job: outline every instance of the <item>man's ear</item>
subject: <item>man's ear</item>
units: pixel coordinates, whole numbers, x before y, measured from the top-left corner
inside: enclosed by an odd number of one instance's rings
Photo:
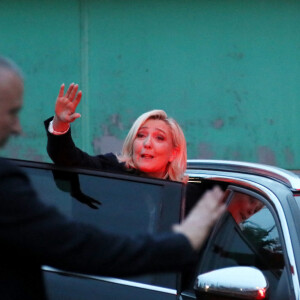
[[[174,147],[172,151],[172,153],[169,159],[169,162],[172,162],[179,154],[180,148],[178,147]]]

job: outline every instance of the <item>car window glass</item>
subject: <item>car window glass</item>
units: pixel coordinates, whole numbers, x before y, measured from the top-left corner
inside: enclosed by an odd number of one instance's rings
[[[282,249],[277,228],[273,217],[269,209],[264,205],[262,201],[251,195],[237,192],[235,192],[232,196],[230,203],[228,207],[228,211],[233,218],[240,229],[242,234],[246,237],[254,248],[259,252],[270,251],[273,253],[282,254]]]

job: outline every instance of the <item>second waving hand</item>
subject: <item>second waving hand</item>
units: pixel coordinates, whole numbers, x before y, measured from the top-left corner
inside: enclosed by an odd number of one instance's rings
[[[78,84],[71,83],[65,95],[64,92],[65,84],[61,85],[59,93],[56,101],[55,108],[55,115],[53,121],[53,130],[61,132],[65,131],[69,128],[69,124],[81,116],[79,113],[76,113],[76,109],[80,101],[82,96],[82,92],[78,90]]]
[[[199,199],[197,203],[187,217],[183,220],[181,224],[175,225],[173,227],[173,231],[184,234],[188,239],[195,250],[200,250],[206,239],[211,229],[215,223],[221,216],[226,210],[226,206],[224,203],[224,192],[217,185],[211,190],[206,191],[204,195]]]

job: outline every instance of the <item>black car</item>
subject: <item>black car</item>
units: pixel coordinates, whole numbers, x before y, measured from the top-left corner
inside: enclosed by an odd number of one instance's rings
[[[203,193],[215,185],[220,185],[225,192],[228,210],[214,227],[203,249],[199,255],[199,262],[194,268],[182,273],[159,274],[125,278],[114,278],[93,276],[67,272],[45,266],[43,268],[49,299],[90,299],[118,299],[123,300],[142,299],[170,300],[179,299],[243,299],[300,300],[299,274],[300,270],[300,178],[294,173],[274,167],[259,164],[227,161],[189,160],[188,165],[189,184],[185,185],[177,182],[110,173],[93,170],[62,168],[51,164],[14,160],[29,176],[41,199],[49,204],[54,205],[66,215],[83,222],[89,223],[102,229],[129,235],[148,232],[153,233],[168,230],[172,224],[177,223],[184,217]]]

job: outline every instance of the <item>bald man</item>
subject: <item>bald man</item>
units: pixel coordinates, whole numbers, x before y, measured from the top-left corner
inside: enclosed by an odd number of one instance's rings
[[[196,263],[197,259],[197,252],[204,242],[211,227],[223,212],[225,208],[221,205],[222,191],[217,188],[207,193],[183,222],[174,226],[170,232],[158,235],[148,235],[132,238],[109,234],[87,225],[67,219],[54,208],[45,205],[38,198],[27,177],[20,169],[3,158],[0,158],[0,246],[1,250],[0,263],[0,291],[1,299],[46,299],[41,266],[46,265],[62,269],[67,271],[110,276],[122,276],[135,275],[143,273],[179,271]],[[18,116],[23,104],[23,81],[21,72],[13,62],[0,56],[0,147],[4,146],[11,135],[17,135],[22,131]]]

